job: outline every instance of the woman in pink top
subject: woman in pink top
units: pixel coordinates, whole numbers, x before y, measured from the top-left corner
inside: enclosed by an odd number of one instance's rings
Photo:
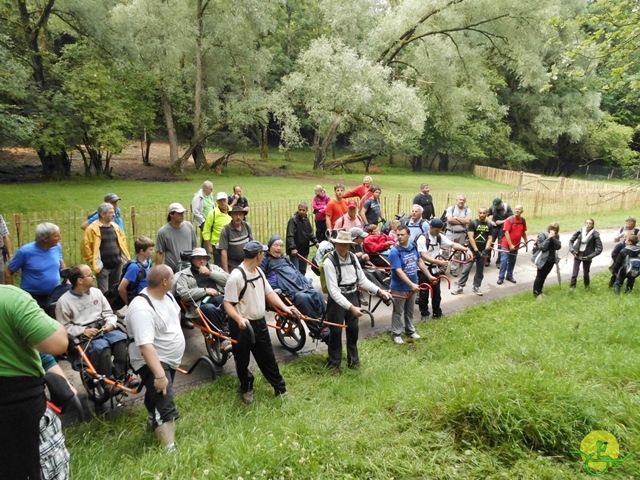
[[[326,206],[331,199],[326,193],[321,185],[316,185],[315,190],[314,189],[315,195],[312,201],[312,207],[315,215],[316,237],[319,241],[325,240],[326,222],[326,216],[325,212]]]

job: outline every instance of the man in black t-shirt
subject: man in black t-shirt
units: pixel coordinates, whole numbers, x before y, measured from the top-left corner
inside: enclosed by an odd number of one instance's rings
[[[473,220],[468,225],[467,233],[470,248],[473,252],[475,258],[472,262],[463,265],[462,272],[455,288],[452,292],[453,295],[461,294],[466,283],[471,269],[475,262],[476,267],[476,271],[473,282],[473,292],[482,297],[481,286],[485,264],[485,260],[484,253],[487,248],[491,248],[493,241],[492,231],[493,227],[487,219],[487,208],[480,208],[478,212],[478,219]]]
[[[430,220],[435,217],[435,208],[433,204],[433,197],[429,194],[430,190],[430,187],[428,183],[421,183],[421,192],[416,195],[413,200],[413,204],[419,205],[423,208],[422,217],[423,219]]]

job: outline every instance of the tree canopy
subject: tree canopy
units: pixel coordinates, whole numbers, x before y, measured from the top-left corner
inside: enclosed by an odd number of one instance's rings
[[[510,168],[536,168],[551,174],[569,174],[590,161],[633,170],[638,168],[638,49],[639,35],[637,2],[630,0],[541,0],[533,3],[514,0],[197,0],[11,0],[0,4],[0,145],[27,145],[36,149],[47,174],[63,176],[70,172],[69,152],[80,152],[88,175],[111,174],[110,158],[134,138],[168,138],[174,170],[180,170],[191,156],[198,168],[209,168],[204,151],[213,147],[229,154],[258,146],[265,157],[271,142],[286,150],[311,146],[315,170],[386,156],[405,156],[416,171],[438,164],[445,169],[452,158]],[[329,153],[337,142],[347,147],[348,156],[329,159]],[[187,150],[179,156],[179,145]]]

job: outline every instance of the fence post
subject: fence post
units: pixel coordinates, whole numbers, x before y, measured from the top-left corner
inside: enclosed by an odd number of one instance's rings
[[[138,228],[137,224],[136,211],[135,206],[131,206],[130,209],[130,215],[131,225],[133,237],[134,239],[137,235]]]
[[[23,243],[22,214],[14,214],[14,223],[16,231],[17,247],[16,245],[12,246],[14,247],[14,252],[25,243]]]
[[[400,213],[401,205],[401,194],[397,194],[397,201],[396,210],[396,214]]]

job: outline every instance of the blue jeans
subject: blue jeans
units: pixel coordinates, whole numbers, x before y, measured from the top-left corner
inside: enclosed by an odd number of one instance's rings
[[[517,250],[507,253],[503,251],[501,257],[501,261],[499,273],[498,278],[500,280],[509,279],[513,278],[513,273],[517,258],[518,252]]]

